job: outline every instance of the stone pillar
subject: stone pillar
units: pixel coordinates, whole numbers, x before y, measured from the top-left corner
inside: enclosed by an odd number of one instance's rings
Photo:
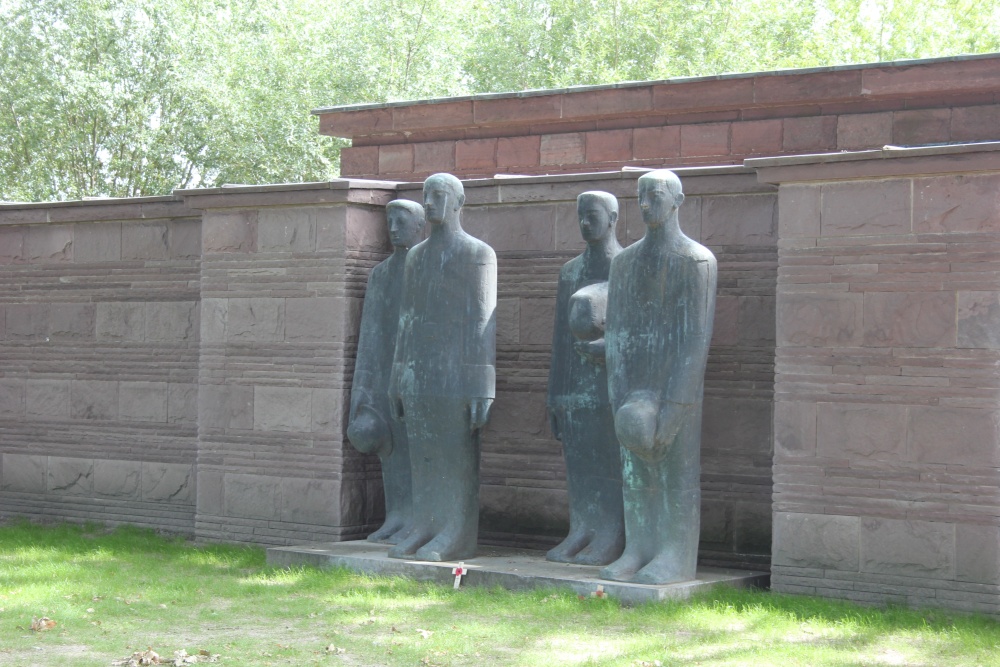
[[[381,518],[381,481],[377,457],[362,455],[347,444],[344,435],[362,300],[368,272],[389,250],[383,207],[393,196],[392,184],[341,182],[229,187],[178,192],[191,207],[203,210],[201,281],[201,335],[198,412],[198,487],[195,534],[201,538],[281,544],[362,538]]]
[[[826,595],[868,602],[892,601],[1000,613],[1000,239],[1000,144],[985,144],[752,160],[762,181],[779,184],[779,256],[775,403],[774,526],[772,585],[778,591]]]

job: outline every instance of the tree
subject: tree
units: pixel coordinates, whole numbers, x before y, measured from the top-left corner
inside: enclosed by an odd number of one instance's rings
[[[311,109],[334,105],[676,77],[935,56],[1000,50],[1000,0],[449,0],[357,0],[341,3],[309,0],[0,0],[0,200],[42,200],[164,194],[177,187],[328,179],[337,175],[342,141],[319,135]]]

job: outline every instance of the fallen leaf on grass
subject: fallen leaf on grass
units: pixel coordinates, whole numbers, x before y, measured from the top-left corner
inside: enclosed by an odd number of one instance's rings
[[[330,643],[325,649],[327,653],[336,654],[344,654],[346,649],[338,647]]]
[[[53,628],[57,625],[57,622],[47,617],[43,617],[39,618],[33,618],[30,628],[32,631],[39,632],[47,631]]]
[[[426,630],[417,628],[416,631],[418,633],[423,637],[421,638],[428,639],[432,634],[433,636],[433,631]]]
[[[191,655],[182,649],[174,652],[173,658],[164,658],[150,648],[145,651],[137,651],[127,658],[113,661],[111,667],[146,667],[158,665],[168,665],[172,667],[180,667],[200,663],[216,663],[220,656],[204,650],[199,650],[198,654]]]
[[[112,667],[147,667],[147,666],[164,664],[161,659],[161,656],[150,648],[145,651],[136,651],[129,657],[119,660],[112,661]]]

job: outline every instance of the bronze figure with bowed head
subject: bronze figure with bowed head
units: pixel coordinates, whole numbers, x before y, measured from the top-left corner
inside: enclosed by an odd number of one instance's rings
[[[648,584],[662,584],[695,579],[700,526],[700,439],[704,375],[713,322],[717,275],[715,256],[680,230],[677,211],[684,198],[678,177],[670,170],[658,170],[642,175],[638,182],[639,205],[647,229],[644,237],[615,257],[610,270],[606,330],[606,352],[610,398],[622,454],[626,542],[623,555],[601,571],[602,578]]]
[[[449,174],[435,174],[424,181],[423,198],[426,217],[431,226],[428,238],[411,249],[406,258],[397,343],[388,393],[394,417],[404,422],[409,440],[413,496],[413,526],[408,535],[389,550],[389,557],[436,561],[473,557],[478,537],[480,434],[487,421],[495,392],[495,322],[497,263],[493,249],[463,231],[459,216],[466,197],[460,180]]]
[[[405,259],[409,249],[420,240],[425,221],[423,208],[418,203],[396,199],[386,206],[386,218],[393,254],[371,270],[365,295],[352,390],[347,437],[360,452],[377,454],[381,461],[385,502],[385,520],[382,526],[368,537],[369,541],[395,544],[410,527],[412,499],[409,448],[405,428],[401,422],[392,419],[387,392],[395,347]]]
[[[608,394],[607,375],[604,363],[604,319],[607,300],[607,279],[612,260],[622,249],[615,235],[619,209],[617,198],[606,192],[591,191],[577,196],[577,208],[581,234],[587,245],[583,253],[565,264],[560,272],[557,296],[548,392],[548,411],[552,434],[562,442],[566,464],[570,527],[568,537],[547,553],[547,560],[590,565],[607,565],[621,554],[624,543],[621,461]]]

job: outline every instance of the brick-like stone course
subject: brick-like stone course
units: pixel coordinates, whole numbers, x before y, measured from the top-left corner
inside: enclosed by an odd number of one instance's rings
[[[771,72],[554,90],[414,102],[396,102],[361,110],[354,107],[319,109],[320,132],[353,139],[353,147],[344,149],[341,170],[344,176],[414,180],[438,171],[451,171],[464,178],[490,177],[496,174],[539,174],[588,172],[630,165],[661,166],[740,164],[746,158],[843,150],[877,149],[889,144],[908,146],[1000,139],[1000,56],[994,54],[899,63],[847,66],[820,70]]]
[[[867,602],[894,601],[1000,614],[1000,556],[996,544],[1000,530],[1000,412],[997,405],[1000,359],[995,332],[1000,284],[1000,151],[986,145],[956,160],[947,148],[838,156],[837,174],[863,174],[872,157],[882,157],[878,177],[846,179],[832,178],[831,163],[821,157],[786,170],[778,159],[756,161],[762,181],[780,183],[776,374],[775,378],[774,539],[772,585],[776,590],[842,597]]]

